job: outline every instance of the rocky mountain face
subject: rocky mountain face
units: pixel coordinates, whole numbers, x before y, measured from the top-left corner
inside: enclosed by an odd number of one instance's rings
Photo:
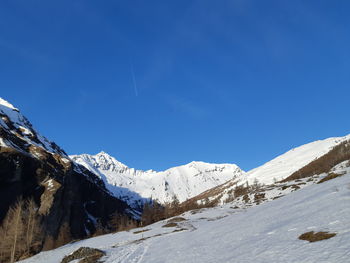
[[[18,110],[5,100],[0,99],[0,216],[0,222],[4,219],[9,208],[16,203],[17,199],[21,197],[24,199],[33,198],[37,206],[40,217],[45,230],[45,239],[56,240],[64,225],[67,231],[70,239],[77,239],[87,237],[95,232],[97,225],[105,227],[112,213],[130,215],[130,207],[124,202],[116,198],[106,189],[103,181],[97,176],[71,160],[61,148],[38,133],[27,119]]]
[[[117,197],[123,200],[133,207],[138,208],[142,207],[145,201],[152,199],[157,201],[162,204],[169,203],[175,199],[182,202],[199,194],[209,189],[222,184],[230,180],[241,177],[244,173],[236,164],[215,164],[200,162],[192,162],[188,164],[171,168],[165,171],[157,172],[152,170],[146,171],[138,170],[128,167],[106,153],[102,152],[96,155],[90,155],[86,154],[70,156],[75,162],[83,166],[90,171],[97,174],[105,183],[108,190]]]

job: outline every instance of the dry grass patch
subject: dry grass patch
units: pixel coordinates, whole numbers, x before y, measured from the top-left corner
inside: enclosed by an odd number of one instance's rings
[[[152,229],[143,229],[145,230],[141,230],[133,232],[133,234],[137,234],[149,231],[150,230]]]
[[[182,217],[177,217],[173,218],[167,221],[169,223],[174,223],[186,221],[186,219]]]
[[[305,240],[311,242],[315,242],[327,239],[329,239],[335,236],[336,234],[337,233],[322,232],[318,232],[310,231],[312,232],[307,232],[303,234],[298,237],[301,240]]]
[[[97,263],[102,261],[99,261],[101,257],[102,257],[106,254],[104,252],[98,249],[86,247],[82,247],[80,248],[71,254],[67,256],[65,256],[61,262],[62,263],[68,263],[74,260],[81,259],[79,262],[80,263]]]
[[[162,226],[163,227],[177,227],[178,225],[176,223],[172,222],[173,223],[168,223]]]
[[[322,183],[326,181],[331,180],[344,175],[345,173],[338,174],[336,173],[329,173],[329,174],[318,182],[318,184]]]

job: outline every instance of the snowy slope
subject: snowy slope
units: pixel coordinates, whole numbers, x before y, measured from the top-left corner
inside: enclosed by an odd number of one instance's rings
[[[287,152],[268,162],[261,166],[249,171],[245,174],[248,182],[253,183],[255,179],[264,184],[272,184],[275,180],[279,181],[286,178],[292,174],[296,171],[308,164],[312,161],[320,157],[328,152],[335,146],[346,140],[350,140],[350,135],[342,137],[330,138],[324,140],[320,140],[310,143],[304,145],[293,149]]]
[[[332,170],[339,173],[344,172],[348,174],[321,184],[314,184],[273,201],[257,206],[246,209],[235,209],[230,205],[193,212],[188,212],[181,216],[187,220],[178,223],[177,227],[164,228],[165,221],[156,223],[139,229],[102,236],[70,244],[52,251],[43,252],[29,259],[23,261],[23,263],[59,263],[64,256],[83,246],[100,248],[105,251],[107,256],[102,259],[105,263],[120,262],[150,262],[154,263],[175,262],[253,262],[258,263],[277,262],[312,263],[349,262],[350,254],[350,171],[348,165],[340,164]],[[302,234],[311,231],[329,231],[338,235],[330,239],[312,243],[297,239]]]
[[[264,184],[266,189],[270,185],[275,184],[275,182],[285,179],[308,164],[329,152],[336,146],[345,141],[350,141],[350,135],[334,138],[330,138],[323,140],[319,140],[293,149],[283,154],[259,167],[242,174],[242,175],[231,180],[223,184],[208,190],[193,198],[187,201],[187,204],[196,203],[200,202],[201,203],[207,199],[211,201],[215,200],[219,204],[225,204],[234,198],[234,192],[237,185],[247,185],[245,184],[253,185],[257,179],[258,184]],[[302,188],[305,185],[298,185],[298,188]],[[309,184],[307,181],[303,183]],[[282,182],[281,186],[284,187]]]
[[[99,175],[105,182],[107,187],[115,196],[123,199],[132,205],[145,199],[151,198],[162,203],[173,201],[174,195],[181,202],[211,188],[224,183],[243,174],[243,172],[236,164],[212,164],[201,162],[192,162],[188,164],[177,167],[171,168],[165,171],[157,172],[152,170],[146,171],[137,170],[129,168],[104,152],[102,152],[94,156],[86,154],[73,156],[70,156],[72,160],[84,166],[89,170]]]

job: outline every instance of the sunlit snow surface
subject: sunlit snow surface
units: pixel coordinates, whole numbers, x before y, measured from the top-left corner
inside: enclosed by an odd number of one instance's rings
[[[340,137],[330,138],[309,143],[293,149],[283,154],[259,167],[256,168],[246,173],[247,178],[250,184],[256,179],[258,179],[260,183],[269,184],[273,183],[275,179],[278,181],[286,178],[312,161],[322,156],[331,150],[335,146],[346,140],[350,140],[350,135],[346,135],[348,136]]]
[[[244,173],[236,164],[216,164],[201,162],[192,162],[188,164],[171,168],[165,171],[157,172],[152,170],[146,171],[138,170],[128,167],[107,154],[103,152],[96,155],[90,155],[86,154],[70,156],[72,160],[84,166],[92,172],[100,176],[104,181],[108,190],[113,193],[116,197],[123,199],[131,205],[138,200],[151,198],[160,202],[160,203],[171,202],[175,195],[181,203],[182,202],[203,192],[209,189],[222,184],[232,179],[240,177]]]
[[[279,199],[246,209],[233,209],[231,205],[207,209],[195,214],[188,212],[183,215],[187,220],[179,223],[177,228],[163,228],[165,221],[161,222],[139,229],[102,236],[70,244],[55,250],[41,253],[22,262],[31,263],[59,263],[64,256],[83,246],[95,247],[106,251],[105,262],[150,262],[154,263],[175,262],[252,262],[256,263],[263,262],[269,263],[274,262],[328,262],[349,262],[350,254],[350,173],[349,168],[345,168],[340,165],[335,170],[347,171],[347,175],[319,184],[313,184]],[[334,238],[313,243],[299,240],[297,236],[310,231],[328,231],[338,233]],[[150,229],[149,231],[137,234],[132,233],[144,229]],[[176,229],[187,229],[180,232],[172,232]]]

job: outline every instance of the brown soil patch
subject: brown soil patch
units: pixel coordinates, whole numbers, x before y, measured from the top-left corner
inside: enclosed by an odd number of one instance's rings
[[[335,236],[336,234],[337,233],[322,232],[318,232],[310,231],[312,232],[307,232],[303,234],[298,237],[301,240],[305,240],[311,242],[315,242],[327,239],[329,239]]]

